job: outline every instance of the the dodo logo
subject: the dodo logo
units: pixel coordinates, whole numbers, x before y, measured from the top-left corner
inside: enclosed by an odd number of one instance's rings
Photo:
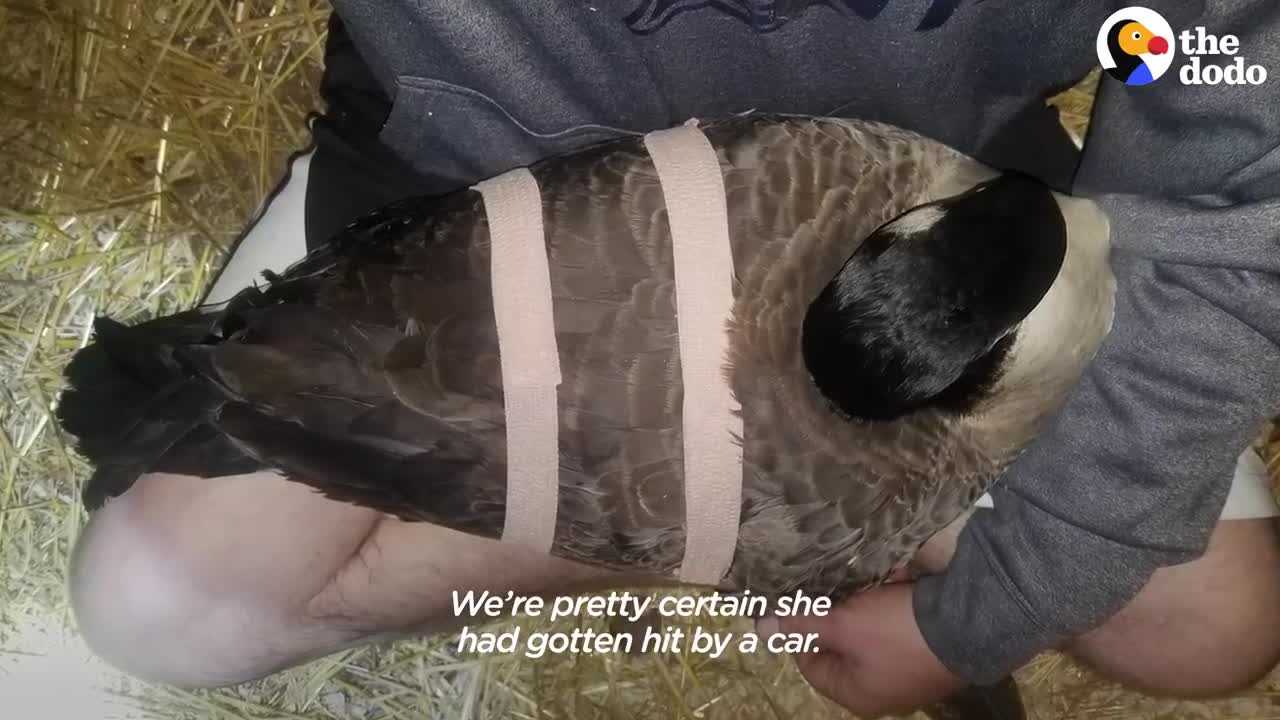
[[[1159,13],[1143,7],[1128,7],[1113,13],[1103,24],[1097,37],[1097,53],[1102,66],[1112,76],[1128,85],[1145,85],[1159,78],[1169,70],[1174,60],[1176,38],[1170,25]]]
[[[1180,82],[1187,86],[1216,85],[1259,85],[1266,81],[1268,72],[1263,66],[1249,63],[1241,53],[1240,37],[1230,34],[1215,35],[1202,26],[1184,29],[1176,35],[1167,21],[1159,14],[1149,9],[1135,6],[1123,9],[1112,14],[1101,27],[1097,39],[1097,51],[1100,62],[1110,75],[1128,85],[1147,85],[1166,74],[1173,67],[1175,52],[1180,51],[1186,58],[1177,72]]]

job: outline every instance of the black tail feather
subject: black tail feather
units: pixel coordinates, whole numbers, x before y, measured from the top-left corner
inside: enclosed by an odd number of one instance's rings
[[[129,327],[104,317],[95,321],[95,342],[77,353],[64,372],[70,386],[60,399],[56,415],[63,429],[77,438],[77,448],[96,468],[83,491],[82,500],[90,511],[126,491],[143,472],[160,469],[178,472],[192,465],[195,457],[219,458],[218,466],[245,471],[247,458],[223,439],[199,428],[224,399],[216,387],[184,366],[175,354],[175,349],[184,345],[220,342],[214,330],[216,315],[190,311]]]
[[[213,424],[264,465],[281,469],[293,480],[312,487],[332,499],[368,507],[407,520],[424,521],[483,536],[497,537],[501,531],[505,514],[505,488],[486,480],[491,473],[475,472],[484,466],[484,451],[460,432],[436,434],[429,447],[398,442],[382,436],[332,435],[314,431],[294,422],[268,416],[243,403],[228,403],[221,408]]]
[[[83,491],[82,499],[88,509],[97,509],[109,499],[125,492],[141,474],[157,467],[161,458],[188,435],[217,401],[208,384],[198,379],[174,381],[157,392],[142,408],[131,413],[131,421],[122,425],[117,433],[115,449],[109,452],[99,451],[93,459],[95,470]],[[164,412],[150,412],[153,407]]]
[[[134,347],[128,338],[133,330],[107,318],[100,318],[94,322],[95,343],[77,352],[64,372],[70,387],[62,396],[58,409],[58,418],[64,430],[77,437],[80,451],[93,461],[114,451],[122,428],[134,425],[152,399],[182,376],[158,355],[164,346],[149,342],[142,348]],[[148,333],[140,330],[138,334],[145,338]]]

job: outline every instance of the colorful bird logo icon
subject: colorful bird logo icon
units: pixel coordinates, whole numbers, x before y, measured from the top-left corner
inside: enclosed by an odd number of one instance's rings
[[[1104,24],[1099,36],[1098,53],[1103,66],[1111,76],[1128,85],[1146,85],[1159,78],[1172,65],[1173,33],[1167,22],[1155,12],[1144,8],[1133,7],[1118,11]]]

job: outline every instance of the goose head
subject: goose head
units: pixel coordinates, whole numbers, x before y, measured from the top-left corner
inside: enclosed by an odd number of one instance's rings
[[[808,308],[802,327],[802,356],[814,383],[831,405],[844,416],[870,421],[888,421],[928,407],[961,415],[976,413],[1014,379],[1059,385],[1075,379],[1109,327],[1112,282],[1106,264],[1106,221],[1089,201],[1059,196],[1025,175],[1003,174],[950,197],[916,207],[879,227],[857,248]],[[1069,222],[1089,227],[1067,228]]]

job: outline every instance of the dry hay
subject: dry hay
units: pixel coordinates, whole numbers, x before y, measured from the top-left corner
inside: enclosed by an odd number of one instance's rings
[[[304,116],[314,106],[327,6],[323,1],[141,3],[136,0],[0,0],[0,49],[6,70],[0,84],[0,303],[0,594],[0,660],[18,646],[19,629],[38,619],[70,622],[62,584],[69,549],[84,520],[76,497],[86,469],[55,431],[49,410],[60,389],[60,369],[88,337],[88,322],[100,313],[128,320],[174,311],[194,304],[211,273],[282,169],[284,156],[305,140]],[[192,693],[113,679],[113,690],[134,699],[143,713],[157,717],[257,718],[532,717],[549,718],[838,718],[842,713],[812,693],[788,661],[763,654],[710,660],[697,656],[580,656],[531,661],[505,657],[457,657],[444,637],[348,651],[237,689]],[[1237,699],[1212,703],[1176,703],[1148,700],[1103,683],[1055,655],[1045,655],[1022,671],[1034,718],[1274,718],[1276,680]],[[1088,117],[1091,84],[1057,98],[1065,120],[1079,133]],[[11,695],[0,697],[7,707],[55,717],[68,680],[37,693],[39,707],[15,708]],[[1270,468],[1280,475],[1280,458],[1273,451]],[[1280,451],[1280,433],[1268,445]]]

